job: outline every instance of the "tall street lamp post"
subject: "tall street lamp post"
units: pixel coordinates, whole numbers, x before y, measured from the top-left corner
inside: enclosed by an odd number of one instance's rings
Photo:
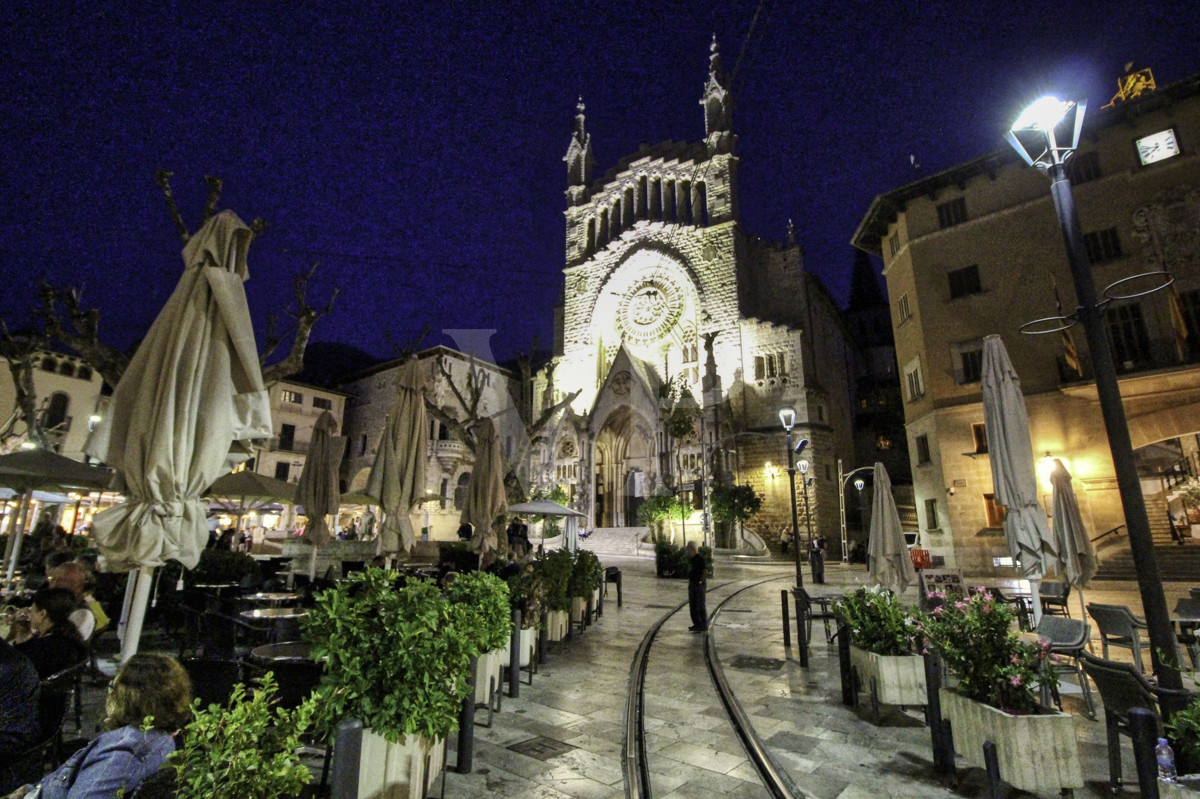
[[[1065,163],[1078,147],[1086,105],[1044,96],[1023,112],[1006,137],[1026,163],[1046,171],[1051,181],[1051,192],[1079,305],[1071,317],[1083,325],[1091,355],[1098,398],[1109,442],[1147,625],[1154,672],[1163,688],[1182,688],[1180,671],[1161,661],[1176,651],[1176,640],[1170,619],[1131,442],[1110,345],[1103,324],[1103,311],[1115,297],[1107,292],[1103,302],[1098,298]],[[1064,124],[1074,110],[1073,136],[1070,145],[1059,145],[1055,130]],[[1059,332],[1074,323],[1069,316],[1056,328],[1037,332]],[[1036,143],[1033,151],[1027,150],[1022,140],[1032,134]]]
[[[872,471],[874,467],[858,467],[847,473],[843,474],[843,466],[842,461],[839,457],[838,465],[839,502],[840,514],[841,554],[843,563],[848,563],[848,533],[846,516],[845,495],[846,484],[854,475],[863,472]],[[857,478],[853,483],[857,491],[861,493],[866,485],[862,478]]]
[[[793,407],[786,406],[779,409],[778,416],[786,432],[786,445],[788,461],[789,491],[791,506],[792,530],[792,543],[794,551],[796,588],[802,588],[803,584],[799,540],[799,530],[795,480],[796,467],[795,462],[795,453],[801,451],[808,445],[808,439],[802,439],[793,450],[792,435],[796,415]]]

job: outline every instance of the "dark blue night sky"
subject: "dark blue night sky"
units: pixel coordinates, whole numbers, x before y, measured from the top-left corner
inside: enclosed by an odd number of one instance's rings
[[[1125,62],[1152,67],[1160,85],[1199,71],[1200,16],[1186,3],[1028,2],[750,2],[746,0],[410,3],[14,2],[1,22],[0,137],[5,149],[0,178],[1,315],[15,328],[28,322],[38,279],[86,286],[85,299],[103,309],[106,337],[124,346],[142,335],[178,278],[180,247],[152,175],[157,166],[175,171],[175,193],[194,228],[205,197],[204,174],[224,179],[223,206],[271,224],[251,250],[250,309],[261,319],[288,301],[291,275],[319,260],[314,296],[342,286],[337,312],[317,329],[316,339],[354,344],[380,356],[393,354],[384,334],[405,342],[421,328],[497,327],[497,355],[551,340],[551,307],[561,287],[565,154],[577,95],[584,95],[599,175],[643,142],[702,138],[701,94],[710,38],[716,31],[734,84],[744,222],[752,233],[780,240],[793,217],[810,267],[844,300],[853,256],[848,240],[875,194],[1005,145],[1001,134],[1022,103],[1050,90],[1100,106],[1109,101]]]

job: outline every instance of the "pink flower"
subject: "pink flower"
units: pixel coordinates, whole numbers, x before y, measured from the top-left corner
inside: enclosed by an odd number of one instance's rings
[[[1014,653],[1011,657],[1011,663],[1014,665],[1020,665],[1020,658],[1018,654]]]
[[[989,603],[985,603],[982,608],[982,612],[985,614],[990,614],[993,610],[993,606]]]
[[[955,603],[955,607],[959,610],[965,610],[967,606],[966,602],[962,600],[957,600]]]
[[[1009,680],[1010,684],[1014,687],[1018,687],[1022,684],[1022,680],[1020,675],[1014,675]]]

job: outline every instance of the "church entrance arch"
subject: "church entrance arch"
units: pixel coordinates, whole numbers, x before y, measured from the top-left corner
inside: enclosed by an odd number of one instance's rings
[[[595,524],[599,527],[637,526],[637,509],[645,497],[653,481],[652,476],[655,472],[655,435],[649,421],[626,405],[616,408],[609,414],[595,439],[594,479],[596,507]]]

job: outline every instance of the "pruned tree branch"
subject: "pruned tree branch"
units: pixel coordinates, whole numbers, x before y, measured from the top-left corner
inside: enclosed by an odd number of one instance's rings
[[[11,334],[6,323],[0,321],[0,355],[6,359],[15,389],[15,412],[25,424],[26,437],[40,448],[51,449],[51,443],[43,427],[37,405],[37,398],[33,375],[35,357],[47,344],[45,334],[16,337]],[[16,419],[11,419],[4,431],[4,441],[11,439],[16,434]]]
[[[296,304],[294,308],[289,306],[287,312],[296,322],[290,351],[284,359],[268,367],[263,367],[263,378],[265,383],[272,383],[300,371],[303,367],[303,357],[313,328],[319,319],[330,313],[340,292],[340,288],[335,287],[324,307],[315,307],[309,304],[307,294],[309,282],[318,266],[315,262],[310,269],[295,276],[293,280],[294,297]]]
[[[35,315],[44,325],[47,336],[61,342],[76,352],[112,386],[116,386],[129,362],[129,356],[124,352],[99,340],[100,311],[95,308],[85,308],[82,299],[82,292],[76,288],[59,288],[43,280],[39,291],[41,306],[34,311]]]
[[[156,182],[163,194],[176,229],[182,243],[186,244],[191,236],[183,219],[173,194],[170,181],[174,173],[159,167],[155,172]]]
[[[212,176],[205,176],[205,180],[208,186],[208,194],[203,213],[201,226],[209,221],[215,214],[216,207],[219,202],[222,189],[222,182],[219,178]]]

